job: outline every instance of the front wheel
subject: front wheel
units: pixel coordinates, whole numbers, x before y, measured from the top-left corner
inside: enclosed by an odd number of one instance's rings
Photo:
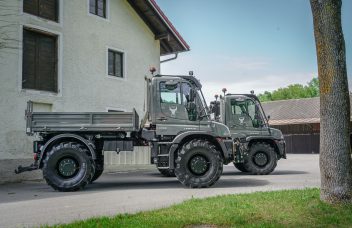
[[[88,154],[88,150],[83,146],[77,143],[71,142],[61,143],[52,147],[52,149],[47,153],[45,158],[43,162],[43,176],[46,181],[50,186],[56,190],[61,191],[76,191],[85,187],[91,180],[93,176],[94,169],[94,165],[92,159]]]
[[[184,185],[188,187],[194,188],[198,188],[209,187],[216,183],[216,182],[220,177],[222,173],[223,169],[223,160],[220,153],[213,144],[205,140],[196,139],[184,144],[178,153],[175,172],[177,179]]]
[[[251,146],[248,154],[245,160],[244,164],[244,168],[250,173],[256,175],[266,175],[272,172],[273,172],[277,165],[277,155],[274,149],[270,144],[263,142],[258,142],[260,143],[255,143]]]

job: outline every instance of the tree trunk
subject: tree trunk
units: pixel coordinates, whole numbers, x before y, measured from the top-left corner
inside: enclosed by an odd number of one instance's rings
[[[321,200],[331,203],[352,202],[352,166],[350,144],[350,109],[345,52],[345,44],[342,30],[341,19],[341,8],[342,4],[341,0],[310,0],[313,16],[314,28],[318,65],[318,70],[320,86],[320,160],[321,182]]]

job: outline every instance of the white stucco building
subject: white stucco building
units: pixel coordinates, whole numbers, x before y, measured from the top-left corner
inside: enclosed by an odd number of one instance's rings
[[[143,110],[145,91],[144,76],[149,74],[148,69],[153,65],[159,72],[160,66],[160,55],[171,54],[190,50],[188,46],[157,5],[154,0],[6,0],[0,2],[0,109],[0,182],[17,178],[27,178],[28,173],[17,177],[12,174],[17,165],[30,163],[32,159],[32,139],[25,134],[24,112],[27,100],[32,100],[34,104],[34,111],[80,111],[84,112],[93,111],[128,111],[135,107],[140,117],[144,115]],[[132,159],[132,162],[142,163],[150,161],[148,157],[142,156],[141,160]],[[108,158],[123,164],[127,158],[113,158],[109,154]]]

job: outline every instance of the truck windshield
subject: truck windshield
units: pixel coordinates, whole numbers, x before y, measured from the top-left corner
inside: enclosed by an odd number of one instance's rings
[[[262,127],[265,122],[264,122],[263,118],[262,111],[259,105],[251,99],[247,99],[243,98],[239,98],[231,99],[231,101],[230,110],[231,114],[227,121],[228,121],[230,128],[258,128]]]

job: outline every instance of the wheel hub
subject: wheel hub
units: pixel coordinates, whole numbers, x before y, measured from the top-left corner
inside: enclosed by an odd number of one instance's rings
[[[208,170],[209,166],[209,161],[208,163],[207,159],[200,155],[196,155],[198,156],[194,156],[190,161],[190,168],[193,173],[197,175],[201,175],[205,173]]]
[[[255,154],[254,159],[255,164],[259,166],[264,166],[268,163],[268,159],[267,155],[261,152],[259,152]]]
[[[70,177],[74,175],[78,169],[77,164],[75,160],[71,158],[64,158],[59,162],[58,169],[59,173],[64,177]]]

